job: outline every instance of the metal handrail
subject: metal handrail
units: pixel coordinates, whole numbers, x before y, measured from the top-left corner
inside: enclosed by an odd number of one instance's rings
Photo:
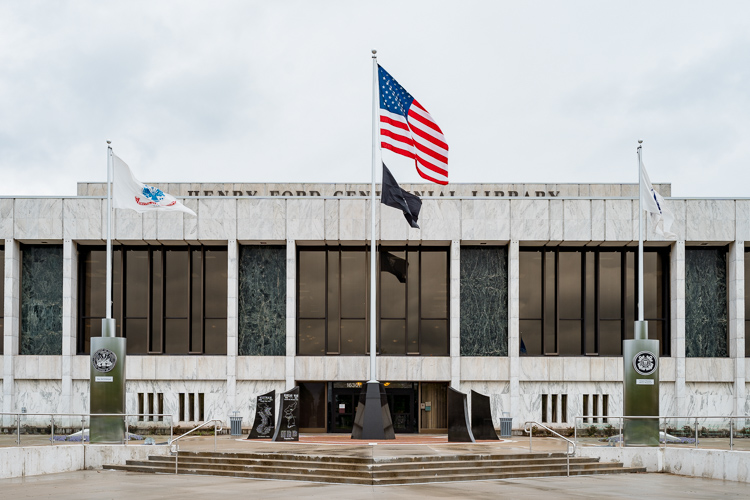
[[[567,476],[570,477],[570,456],[575,455],[577,447],[575,442],[563,436],[557,432],[545,425],[535,421],[526,421],[524,428],[524,432],[527,432],[529,434],[530,452],[532,452],[532,441],[533,425],[541,427],[567,442],[567,451],[566,455],[567,463]],[[570,448],[571,444],[573,448],[571,453]],[[532,423],[532,427],[528,426]]]
[[[698,439],[699,435],[698,426],[699,420],[720,419],[729,420],[729,429],[730,451],[733,450],[734,438],[734,431],[736,428],[733,424],[734,420],[739,419],[750,419],[750,414],[746,415],[738,415],[680,416],[666,415],[668,416],[643,416],[601,415],[579,416],[574,417],[574,438],[577,444],[577,438],[578,420],[583,419],[618,419],[620,423],[620,436],[619,447],[624,447],[623,424],[625,419],[635,420],[642,419],[652,419],[664,420],[663,430],[664,436],[663,448],[667,449],[667,424],[668,420],[682,420],[694,422],[695,436],[694,448],[698,448]],[[594,424],[600,422],[587,422]]]
[[[183,438],[197,430],[213,422],[214,424],[214,452],[217,452],[217,432],[223,430],[221,426],[224,422],[219,419],[213,418],[208,420],[207,420],[183,434],[174,438],[170,438],[169,445],[174,448],[170,451],[174,452],[175,458],[175,475],[178,471],[179,444],[176,444],[178,440]],[[217,429],[217,423],[219,424]]]
[[[97,416],[111,416],[122,417],[127,427],[127,418],[132,417],[146,416],[149,417],[166,417],[169,419],[170,431],[170,440],[173,433],[174,423],[172,414],[142,413],[62,413],[37,413],[15,412],[0,412],[0,417],[7,416],[12,416],[16,417],[17,436],[17,446],[21,445],[21,417],[46,416],[51,416],[51,444],[54,444],[54,439],[55,417],[81,417],[81,443],[85,445],[85,421],[86,417]],[[129,444],[129,433],[126,426],[125,439],[125,445]]]

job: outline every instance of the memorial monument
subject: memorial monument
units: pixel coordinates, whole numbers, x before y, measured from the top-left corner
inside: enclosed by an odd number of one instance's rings
[[[249,434],[247,439],[265,439],[273,437],[275,428],[275,389],[267,393],[256,397],[256,408],[254,424]]]

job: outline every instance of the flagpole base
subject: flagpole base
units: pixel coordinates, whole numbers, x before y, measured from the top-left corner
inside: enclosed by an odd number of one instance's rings
[[[351,438],[365,440],[388,440],[395,439],[395,433],[392,422],[384,386],[380,383],[376,381],[368,381],[365,387],[360,394],[359,403],[357,407]]]

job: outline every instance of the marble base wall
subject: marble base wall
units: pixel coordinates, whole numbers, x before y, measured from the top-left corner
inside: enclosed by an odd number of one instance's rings
[[[463,381],[461,385],[462,392],[466,393],[469,399],[468,405],[471,409],[471,390],[475,391],[489,397],[493,423],[496,429],[500,429],[500,418],[504,416],[504,412],[511,413],[510,402],[510,386],[509,382],[498,381],[470,382]]]

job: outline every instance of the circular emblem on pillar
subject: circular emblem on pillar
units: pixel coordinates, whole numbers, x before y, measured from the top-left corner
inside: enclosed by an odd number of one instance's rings
[[[633,357],[633,367],[638,374],[646,376],[653,374],[657,368],[658,364],[658,359],[651,351],[640,351]]]
[[[117,360],[117,355],[109,349],[103,348],[98,350],[93,354],[92,363],[95,370],[104,373],[111,371],[115,367]]]

